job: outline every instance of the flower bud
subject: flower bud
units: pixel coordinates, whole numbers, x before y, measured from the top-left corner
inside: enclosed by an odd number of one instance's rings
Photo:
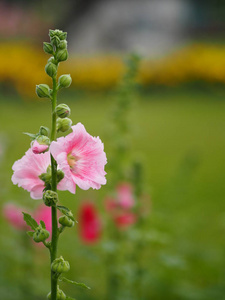
[[[50,96],[50,89],[48,85],[46,84],[38,84],[40,85],[36,85],[36,93],[38,97],[43,98],[49,98]]]
[[[33,235],[33,240],[38,243],[41,242],[45,241],[50,235],[50,234],[47,230],[42,228],[43,227],[37,227]]]
[[[38,140],[36,140],[32,142],[31,145],[32,152],[35,154],[38,154],[43,153],[47,151],[49,147],[48,145],[40,144],[36,141]]]
[[[43,44],[43,48],[44,52],[48,54],[52,54],[53,52],[53,45],[52,47],[51,43],[45,42]]]
[[[39,132],[40,135],[47,136],[49,135],[49,129],[47,127],[41,126]]]
[[[49,30],[49,33],[50,39],[56,36],[61,40],[65,40],[67,37],[67,32],[64,32],[60,30],[56,29],[57,30]]]
[[[58,81],[59,87],[60,88],[67,88],[71,85],[72,79],[70,75],[71,74],[65,74],[67,75],[62,75],[60,76]]]
[[[57,183],[59,183],[64,177],[64,172],[61,170],[57,170]]]
[[[56,113],[58,117],[63,118],[68,117],[70,114],[70,107],[69,109],[68,105],[64,104],[59,104],[56,108]]]
[[[66,300],[67,297],[66,296],[64,292],[60,289],[59,288],[57,285],[57,293],[56,300]],[[51,300],[51,292],[47,295],[47,299],[50,300]]]
[[[68,118],[57,118],[57,122],[56,127],[57,127],[57,131],[65,132],[70,129],[72,124],[72,120]]]
[[[46,206],[55,206],[55,205],[58,201],[58,196],[57,192],[55,192],[51,190],[46,190],[48,191],[44,192],[43,196],[43,200]]]
[[[65,40],[61,40],[59,44],[59,49],[67,49],[67,41]]]
[[[68,56],[68,51],[65,49],[61,50],[56,53],[56,58],[59,62],[67,60]]]
[[[37,142],[41,145],[49,145],[50,144],[50,140],[47,136],[43,135],[39,135],[36,139]]]
[[[45,67],[45,70],[48,76],[49,75],[51,77],[52,77],[56,74],[57,70],[57,66],[51,62],[48,62]]]
[[[56,273],[62,273],[67,272],[71,269],[70,268],[69,262],[64,260],[62,256],[59,257],[61,258],[57,258],[52,262],[51,266],[51,270]]]
[[[52,56],[48,59],[48,63],[50,63],[50,62],[56,65],[57,65],[57,61],[55,60],[54,56]]]
[[[65,216],[61,216],[59,219],[59,223],[64,226],[67,227],[73,227],[74,225],[74,221],[71,220],[71,219],[64,215]]]

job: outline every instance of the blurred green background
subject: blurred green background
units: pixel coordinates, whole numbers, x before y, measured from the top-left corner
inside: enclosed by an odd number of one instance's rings
[[[36,209],[42,201],[30,199],[29,193],[13,185],[11,181],[13,162],[22,157],[29,147],[29,138],[22,132],[38,132],[40,125],[50,126],[51,107],[48,100],[40,101],[35,94],[35,85],[49,81],[43,69],[48,57],[42,50],[42,41],[48,41],[48,28],[58,28],[68,32],[69,61],[60,67],[60,73],[71,73],[73,84],[69,90],[60,92],[59,103],[66,103],[71,107],[73,123],[82,122],[89,133],[102,139],[109,163],[106,167],[108,184],[97,191],[82,191],[78,189],[75,195],[60,191],[61,203],[71,209],[76,217],[81,203],[88,200],[96,204],[103,226],[103,235],[95,244],[85,245],[78,235],[79,224],[62,235],[58,252],[72,264],[69,278],[84,282],[92,288],[88,291],[62,284],[63,291],[78,299],[118,299],[124,300],[175,299],[224,299],[225,287],[225,240],[224,236],[225,226],[225,161],[224,157],[225,141],[225,51],[224,47],[225,5],[216,1],[140,1],[138,13],[136,1],[62,1],[35,1],[31,2],[25,1],[1,1],[0,6],[0,106],[0,161],[1,211],[6,203],[12,202],[31,211]],[[125,69],[124,60],[132,51],[142,55],[137,81],[139,85],[127,111],[130,145],[128,151],[131,158],[142,161],[143,171],[143,186],[149,197],[147,207],[151,206],[143,223],[137,229],[135,224],[124,231],[119,231],[116,236],[111,234],[113,225],[104,209],[104,198],[113,191],[110,179],[116,176],[110,168],[110,158],[114,156],[111,131],[113,109],[117,104],[117,90]],[[49,260],[47,250],[32,244],[26,234],[12,227],[2,214],[0,228],[0,298],[5,300],[44,299],[49,290]],[[109,298],[110,272],[117,273],[119,283],[117,291]],[[116,267],[114,271],[108,261],[113,250],[117,259],[110,264]],[[136,267],[137,260],[141,268],[138,273]],[[114,18],[114,11],[121,12]]]

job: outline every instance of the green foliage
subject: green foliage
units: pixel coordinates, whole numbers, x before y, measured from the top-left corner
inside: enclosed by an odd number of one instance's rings
[[[27,224],[29,226],[34,230],[37,230],[35,229],[39,226],[38,223],[34,220],[36,219],[33,219],[31,215],[27,213],[24,213],[23,211],[24,219],[24,220]]]

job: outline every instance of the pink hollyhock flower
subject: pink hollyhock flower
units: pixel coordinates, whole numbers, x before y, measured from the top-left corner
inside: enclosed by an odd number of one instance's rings
[[[38,177],[42,174],[47,172],[47,169],[50,164],[50,153],[48,152],[42,153],[38,155],[34,154],[31,148],[30,148],[21,159],[17,160],[14,164],[12,168],[14,172],[12,176],[12,180],[13,184],[18,184],[18,186],[23,188],[30,193],[31,198],[36,199],[42,199],[43,190],[45,187],[44,182]],[[58,189],[64,190],[65,179],[62,179],[58,185]]]
[[[73,132],[65,137],[58,138],[56,142],[52,142],[50,147],[50,151],[57,162],[60,169],[64,172],[66,180],[65,190],[69,190],[71,193],[75,193],[77,184],[81,189],[86,190],[90,188],[99,189],[102,185],[106,183],[104,167],[107,161],[105,152],[104,151],[104,147],[99,137],[93,137],[87,133],[84,126],[80,123],[76,125],[72,126]]]
[[[34,154],[38,154],[46,152],[49,147],[48,145],[44,145],[40,144],[35,140],[31,145],[31,148]]]
[[[28,228],[24,220],[23,219],[22,208],[16,206],[16,205],[9,203],[3,206],[3,214],[6,220],[15,228],[20,230],[24,230]]]
[[[79,223],[79,234],[83,242],[88,243],[94,243],[98,241],[101,235],[102,227],[101,221],[99,217],[96,209],[93,203],[85,203],[81,205],[78,218],[79,220],[78,225]]]

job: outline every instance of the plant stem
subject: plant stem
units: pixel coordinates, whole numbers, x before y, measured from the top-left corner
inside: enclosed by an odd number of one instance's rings
[[[56,259],[57,255],[58,232],[57,211],[57,210],[56,206],[52,206],[52,234],[51,249],[50,253],[51,257],[51,263]],[[53,82],[52,104],[52,124],[51,137],[51,141],[54,141],[56,138],[56,114],[55,110],[57,103],[57,88],[56,75],[52,78]],[[56,192],[57,192],[57,164],[55,160],[51,154],[51,160],[52,180],[51,189]],[[56,274],[52,271],[51,272],[51,300],[56,300],[57,294],[57,279],[54,275]]]

